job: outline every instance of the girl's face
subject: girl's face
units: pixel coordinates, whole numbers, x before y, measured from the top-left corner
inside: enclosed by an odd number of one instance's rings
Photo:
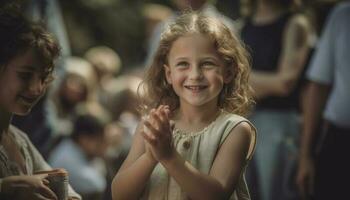
[[[222,59],[216,50],[213,42],[207,37],[201,34],[194,34],[192,35],[184,36],[179,38],[173,43],[168,56],[168,65],[165,65],[165,71],[167,82],[172,85],[173,89],[180,99],[180,105],[188,104],[194,106],[198,106],[217,105],[218,101],[218,97],[225,83],[229,83],[232,79],[232,75],[225,65]]]
[[[23,53],[19,55],[14,58],[5,66],[1,66],[0,71],[0,104],[1,110],[20,115],[24,115],[30,112],[31,108],[36,104],[43,95],[45,91],[48,84],[49,75],[41,69],[43,69],[42,65],[33,50],[28,50]]]

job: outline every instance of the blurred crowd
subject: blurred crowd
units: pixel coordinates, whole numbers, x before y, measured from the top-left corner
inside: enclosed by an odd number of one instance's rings
[[[251,54],[251,85],[255,91],[256,105],[249,118],[257,128],[258,133],[256,153],[248,170],[247,179],[253,200],[295,200],[307,195],[302,186],[307,184],[307,175],[303,170],[308,167],[305,154],[314,154],[307,151],[316,140],[309,141],[305,132],[305,114],[314,102],[309,97],[310,83],[318,81],[308,70],[317,62],[313,60],[332,9],[339,4],[340,0],[216,0],[149,0],[145,1],[131,0],[18,0],[18,4],[31,20],[43,22],[48,30],[54,34],[60,43],[62,54],[57,63],[54,82],[43,99],[39,102],[28,116],[15,116],[12,123],[26,132],[33,143],[53,167],[67,169],[72,187],[86,200],[111,200],[110,187],[111,181],[127,154],[130,147],[133,133],[141,118],[138,105],[138,85],[142,81],[143,73],[153,55],[164,27],[189,7],[221,18],[226,25],[239,35]],[[348,121],[340,126],[349,130],[350,125]],[[318,128],[323,126],[321,122],[316,123]],[[332,85],[331,81],[320,84]],[[321,121],[321,116],[316,119]]]

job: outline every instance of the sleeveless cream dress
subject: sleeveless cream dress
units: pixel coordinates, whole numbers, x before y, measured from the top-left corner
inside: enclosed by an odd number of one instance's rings
[[[250,196],[244,176],[245,170],[249,160],[250,160],[254,150],[256,141],[256,133],[254,126],[246,119],[238,115],[222,112],[212,123],[200,132],[190,133],[184,133],[177,129],[174,129],[173,135],[175,147],[181,156],[189,162],[196,168],[203,173],[208,174],[213,163],[217,152],[233,128],[234,128],[240,123],[244,121],[250,123],[254,132],[251,143],[250,151],[246,158],[245,166],[237,186],[234,192],[230,198],[230,200],[250,200]],[[158,164],[153,171],[151,175],[150,180],[146,186],[145,191],[141,199],[158,200],[183,200],[188,199],[186,194],[180,187],[173,178],[170,178],[164,167],[160,164]]]

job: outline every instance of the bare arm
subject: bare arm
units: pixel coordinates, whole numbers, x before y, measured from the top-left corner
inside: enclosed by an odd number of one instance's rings
[[[250,125],[242,121],[236,128],[234,128],[219,150],[209,174],[203,174],[186,161],[175,151],[173,155],[170,159],[162,160],[160,161],[167,171],[177,182],[181,187],[189,196],[192,200],[199,199],[203,200],[210,199],[228,199],[236,187],[246,159],[250,145],[252,131]]]
[[[281,55],[279,59],[278,68],[277,72],[264,72],[252,71],[250,81],[252,86],[256,93],[256,98],[262,98],[266,96],[272,95],[281,96],[286,96],[290,94],[296,84],[300,74],[302,71],[309,51],[309,47],[310,33],[309,26],[305,17],[301,15],[295,15],[288,23],[284,35]]]
[[[301,158],[310,157],[312,148],[311,147],[315,137],[317,127],[322,117],[322,113],[326,104],[331,87],[328,85],[324,85],[312,82],[308,86],[305,96],[303,109],[303,115],[304,121],[302,133],[301,144]]]
[[[114,178],[112,184],[112,196],[114,200],[118,199],[128,199],[126,200],[138,199],[142,193],[147,182],[153,170],[157,163],[150,154],[145,153],[145,149],[144,140],[140,132],[143,126],[141,122],[135,134],[135,135],[131,149],[126,159],[122,165],[118,172]]]
[[[313,193],[314,181],[314,163],[312,155],[313,143],[316,137],[317,133],[317,129],[322,116],[322,111],[323,111],[328,98],[328,95],[330,91],[330,86],[312,82],[307,86],[303,102],[303,114],[304,122],[301,137],[300,158],[298,171],[297,176],[297,182],[298,188],[301,194],[303,199],[307,199],[309,195]]]

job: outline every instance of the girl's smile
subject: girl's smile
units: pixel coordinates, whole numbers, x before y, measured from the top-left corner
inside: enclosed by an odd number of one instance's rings
[[[184,87],[194,93],[198,93],[208,88],[208,86],[206,85],[185,85]]]
[[[18,98],[20,103],[25,104],[23,105],[31,106],[37,102],[40,98],[42,96],[36,96],[30,97],[22,95],[19,95]]]

